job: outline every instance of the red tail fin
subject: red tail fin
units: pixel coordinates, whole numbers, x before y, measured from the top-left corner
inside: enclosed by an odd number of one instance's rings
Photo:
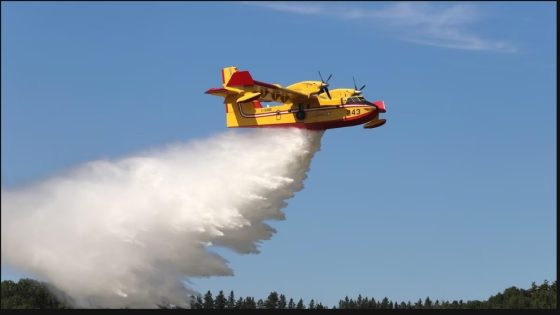
[[[249,86],[254,84],[254,80],[253,79],[248,71],[238,71],[234,73],[233,74],[227,83],[226,86],[232,87],[233,86]]]

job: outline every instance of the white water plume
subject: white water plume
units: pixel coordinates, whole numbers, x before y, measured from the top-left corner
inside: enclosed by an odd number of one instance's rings
[[[262,221],[272,219],[281,220],[285,217],[280,210],[295,193],[301,189],[313,155],[319,149],[322,132],[291,129],[230,131],[209,139],[183,144],[178,144],[115,161],[96,161],[85,164],[58,177],[21,188],[2,189],[1,262],[36,275],[67,293],[76,307],[153,307],[167,303],[186,307],[187,295],[192,291],[183,284],[184,279],[192,277],[233,275],[222,257],[208,250],[209,245],[225,246],[241,253],[257,253],[259,242],[270,238],[276,230]]]

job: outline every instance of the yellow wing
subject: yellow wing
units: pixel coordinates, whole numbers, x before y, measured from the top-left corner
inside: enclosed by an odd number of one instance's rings
[[[245,102],[250,102],[256,100],[267,102],[275,101],[285,103],[290,102],[294,103],[296,100],[307,99],[316,96],[281,87],[279,84],[271,84],[254,80],[248,71],[239,71],[234,67],[230,67],[222,69],[223,88],[215,88],[209,89],[206,93],[218,96],[225,97],[229,95],[234,95],[238,96],[236,102],[240,103]]]

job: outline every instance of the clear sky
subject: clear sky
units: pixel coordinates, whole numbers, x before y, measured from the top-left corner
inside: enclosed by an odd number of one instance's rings
[[[103,158],[118,158],[147,148],[212,136],[226,130],[222,100],[202,92],[221,85],[220,68],[233,65],[251,72],[256,80],[287,85],[298,81],[318,79],[317,69],[325,76],[332,73],[331,88],[352,86],[352,76],[367,86],[363,95],[370,100],[385,99],[387,125],[370,131],[359,127],[328,130],[322,140],[322,147],[313,160],[304,189],[288,202],[285,221],[270,223],[279,231],[273,238],[260,244],[261,255],[242,255],[216,248],[229,262],[236,276],[190,280],[196,291],[235,290],[237,295],[263,297],[273,290],[307,301],[312,298],[331,306],[345,296],[364,295],[395,300],[442,299],[484,299],[510,286],[529,287],[532,281],[556,280],[556,222],[557,6],[555,2],[429,3],[379,2],[289,2],[250,3],[234,2],[89,2],[2,2],[1,187],[15,187],[49,177],[83,162]],[[2,266],[2,279],[18,279],[22,274]]]

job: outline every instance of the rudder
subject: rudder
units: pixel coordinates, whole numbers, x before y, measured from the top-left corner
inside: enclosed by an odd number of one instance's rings
[[[237,68],[234,66],[230,66],[232,67],[226,67],[222,69],[222,82],[224,86],[228,83],[234,73],[237,72]]]

